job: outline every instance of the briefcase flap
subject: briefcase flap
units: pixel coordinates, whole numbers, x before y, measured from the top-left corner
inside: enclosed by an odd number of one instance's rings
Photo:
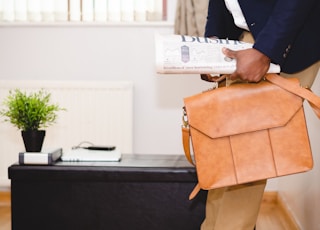
[[[262,81],[258,83],[243,83],[233,84],[228,87],[223,87],[195,95],[184,99],[189,125],[190,127],[199,131],[212,138],[216,138],[255,131],[284,126],[291,120],[298,111],[302,108],[303,102],[302,98],[283,89],[267,81]],[[290,81],[296,81],[296,85],[300,83],[297,79],[290,79]]]

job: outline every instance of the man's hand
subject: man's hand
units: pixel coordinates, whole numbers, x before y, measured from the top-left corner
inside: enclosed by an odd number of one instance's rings
[[[253,48],[248,49],[244,50],[234,51],[227,48],[223,48],[223,53],[228,57],[236,60],[237,63],[235,72],[230,75],[230,79],[233,80],[240,79],[244,81],[253,82],[258,82],[264,77],[268,70],[270,65],[270,59],[265,55],[259,51]]]

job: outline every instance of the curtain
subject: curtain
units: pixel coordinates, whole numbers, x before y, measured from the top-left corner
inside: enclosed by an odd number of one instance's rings
[[[174,33],[177,34],[183,35],[200,36],[204,36],[205,26],[207,15],[208,8],[208,4],[209,0],[177,0],[177,7],[176,11],[175,20]]]

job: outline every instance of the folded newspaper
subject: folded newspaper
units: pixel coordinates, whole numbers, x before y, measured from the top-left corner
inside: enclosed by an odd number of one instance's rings
[[[164,74],[230,74],[234,72],[236,68],[236,60],[226,57],[222,52],[222,48],[226,47],[233,50],[241,50],[251,48],[253,44],[236,40],[216,39],[201,37],[178,35],[164,35],[156,34],[155,38],[156,58],[156,69],[157,73]],[[280,73],[280,66],[275,64],[271,63],[268,73]]]

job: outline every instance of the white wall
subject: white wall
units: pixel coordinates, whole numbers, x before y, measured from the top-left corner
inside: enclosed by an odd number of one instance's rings
[[[278,186],[279,194],[291,211],[301,228],[301,230],[320,230],[320,221],[319,217],[320,209],[320,145],[319,138],[320,122],[307,102],[305,102],[305,108],[310,140],[314,159],[314,168],[310,172],[289,176],[282,178],[278,181]],[[313,92],[320,96],[320,71],[312,88]]]
[[[204,85],[210,87],[199,80],[199,76],[165,76],[156,74],[154,66],[154,33],[172,33],[172,25],[164,26],[94,26],[24,26],[0,27],[0,78],[16,80],[22,79],[47,80],[53,79],[58,80],[113,80],[132,80],[134,84],[134,153],[182,153],[180,139],[181,109],[183,97],[202,90]]]

